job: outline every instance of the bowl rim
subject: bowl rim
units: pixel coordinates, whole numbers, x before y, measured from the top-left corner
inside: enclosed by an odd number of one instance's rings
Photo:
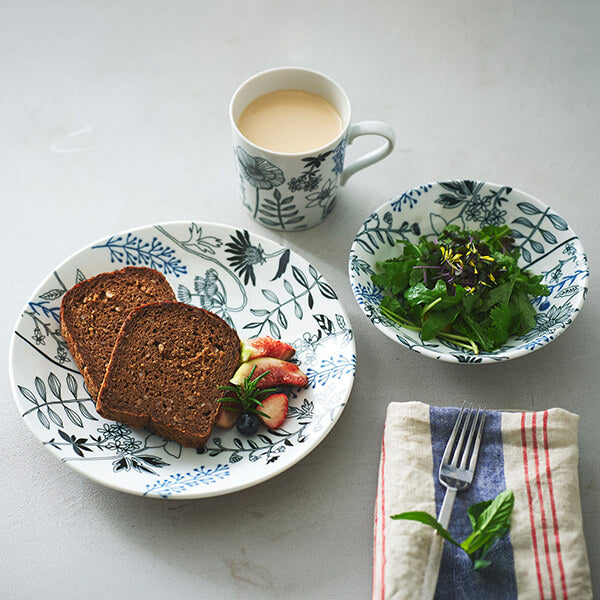
[[[352,268],[352,256],[357,254],[357,239],[360,233],[360,228],[356,233],[349,252],[348,273],[352,292],[361,310],[370,322],[374,326],[385,335],[400,345],[419,354],[445,362],[456,364],[495,364],[530,354],[546,346],[565,332],[580,313],[586,297],[588,285],[576,284],[580,288],[574,296],[570,323],[554,332],[549,340],[538,337],[530,340],[526,346],[477,354],[465,350],[452,353],[428,348],[422,340],[420,344],[409,345],[400,340],[398,333],[408,331],[400,325],[391,326],[374,322],[358,299],[354,285],[360,283]],[[361,225],[361,229],[375,214],[380,214],[391,207],[392,203],[405,195],[415,191],[422,193],[424,188],[428,193],[445,183],[467,182],[480,183],[492,188],[510,188],[510,193],[516,193],[525,200],[531,202],[539,208],[546,210],[553,210],[550,206],[534,196],[515,187],[479,179],[458,178],[456,179],[443,179],[411,187],[393,196],[371,212]],[[564,220],[567,225],[567,230],[573,236],[562,242],[561,246],[569,242],[574,243],[577,251],[577,255],[582,257],[585,266],[586,274],[582,279],[589,279],[589,267],[586,253],[579,237],[569,224],[567,220],[557,213],[552,211]],[[459,355],[480,359],[472,361],[462,361],[458,359]],[[545,254],[528,264],[527,268],[545,256]]]

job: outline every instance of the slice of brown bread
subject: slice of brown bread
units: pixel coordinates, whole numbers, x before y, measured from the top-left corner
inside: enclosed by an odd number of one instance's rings
[[[219,412],[219,400],[222,396],[219,386],[228,384],[239,363],[241,344],[236,332],[221,318],[203,309],[176,302],[145,305],[134,310],[123,325],[114,348],[105,378],[98,397],[97,410],[101,416],[136,427],[146,427],[160,435],[190,447],[199,447],[206,444]]]
[[[96,401],[118,334],[129,313],[138,306],[154,302],[176,301],[175,294],[163,274],[153,269],[142,267],[127,267],[122,270],[100,274],[84,281],[71,288],[63,297],[60,312],[61,332],[82,375],[92,399]]]

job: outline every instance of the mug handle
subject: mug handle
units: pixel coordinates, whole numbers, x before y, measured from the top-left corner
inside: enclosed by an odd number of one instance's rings
[[[387,141],[378,148],[357,159],[351,164],[343,170],[340,176],[340,185],[344,185],[351,176],[358,171],[384,158],[392,152],[396,142],[395,134],[391,127],[380,121],[363,121],[350,126],[347,141],[349,146],[355,138],[365,135],[377,135],[383,137]]]

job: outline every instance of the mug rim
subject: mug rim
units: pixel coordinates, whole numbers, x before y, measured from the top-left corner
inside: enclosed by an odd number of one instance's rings
[[[305,67],[291,66],[282,66],[263,70],[253,75],[242,82],[236,89],[231,98],[229,106],[229,115],[231,126],[236,133],[247,145],[260,152],[269,154],[273,156],[288,157],[292,158],[297,157],[307,156],[314,153],[319,153],[331,146],[337,145],[347,134],[351,120],[351,105],[348,97],[344,89],[337,82],[327,75],[319,71]],[[342,128],[339,134],[332,140],[326,144],[309,151],[299,152],[279,152],[268,149],[258,145],[251,141],[241,133],[233,116],[233,112],[234,104],[239,94],[244,87],[252,81],[269,73],[279,72],[277,71],[300,71],[309,73],[319,76],[338,89],[347,107],[347,117],[344,119]]]

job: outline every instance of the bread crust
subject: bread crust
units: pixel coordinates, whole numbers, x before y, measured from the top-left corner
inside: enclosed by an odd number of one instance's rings
[[[102,273],[79,283],[66,292],[61,302],[60,315],[61,333],[75,362],[79,369],[92,399],[96,402],[113,346],[123,323],[131,310],[139,305],[157,301],[175,301],[176,297],[171,287],[162,273],[150,268],[129,266],[117,271]],[[102,311],[105,315],[112,311],[111,319],[106,330],[96,330],[97,319]],[[132,287],[134,281],[139,286],[138,290],[126,290],[124,286]],[[95,319],[93,312],[99,310]]]
[[[238,366],[241,344],[238,335],[223,319],[206,310],[177,302],[162,302],[141,306],[131,312],[119,332],[97,400],[97,411],[101,416],[135,427],[146,427],[161,436],[193,448],[202,446],[207,442],[219,412],[221,393],[217,386],[227,385]]]

